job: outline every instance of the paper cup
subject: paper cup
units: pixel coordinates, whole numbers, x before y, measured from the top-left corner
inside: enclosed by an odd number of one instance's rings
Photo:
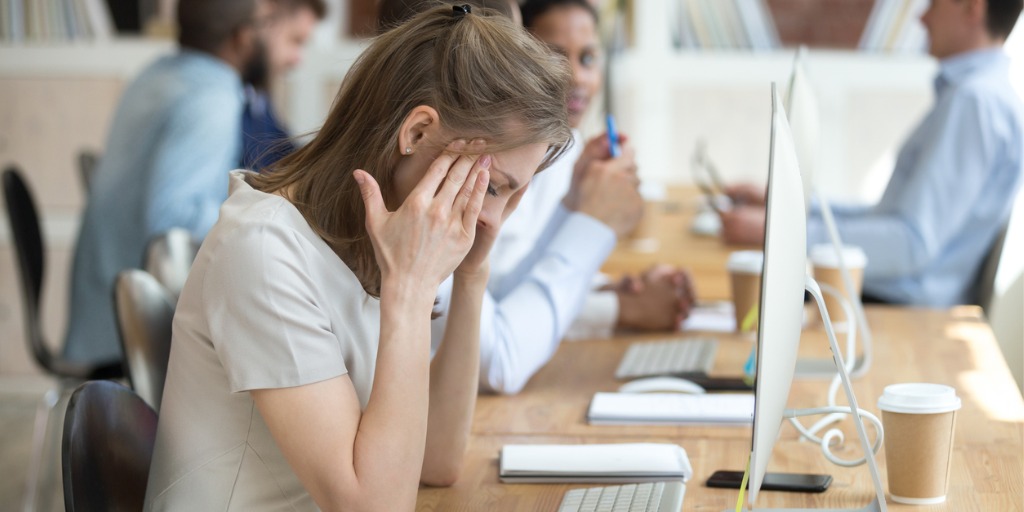
[[[826,284],[840,291],[852,305],[852,296],[847,290],[843,281],[837,252],[832,244],[821,244],[812,247],[810,255],[815,280],[820,284]],[[864,269],[867,264],[867,257],[861,248],[854,246],[842,246],[842,258],[850,273],[854,288],[853,293],[860,297],[863,281]],[[830,294],[824,294],[825,304],[830,318],[834,325],[845,325],[849,320],[840,302]]]
[[[890,498],[895,502],[916,505],[940,504],[946,500],[953,443],[956,412],[962,404],[952,387],[937,384],[908,383],[887,386],[878,401],[878,406],[882,413],[884,440]]]
[[[737,331],[741,330],[743,320],[754,305],[758,304],[761,290],[761,277],[763,266],[763,252],[757,251],[738,251],[730,254],[728,265]]]

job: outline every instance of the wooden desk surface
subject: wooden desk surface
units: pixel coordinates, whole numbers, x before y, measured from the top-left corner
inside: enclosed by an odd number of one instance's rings
[[[674,187],[669,189],[666,201],[648,204],[643,224],[632,237],[621,242],[602,267],[603,272],[616,276],[626,273],[639,273],[657,263],[666,263],[687,268],[694,275],[698,296],[703,300],[727,300],[731,297],[726,264],[729,252],[747,249],[761,250],[762,247],[727,246],[717,237],[694,235],[691,230],[691,225],[701,203],[700,193],[694,188]]]
[[[451,488],[421,488],[418,496],[417,511],[555,511],[565,492],[570,489],[592,487],[598,484],[503,484],[498,481],[498,452],[503,445],[525,443],[556,443],[637,442],[635,438],[595,438],[564,436],[501,436],[483,435],[472,437],[462,478]],[[1021,510],[1021,469],[1018,455],[1009,455],[997,447],[966,447],[959,445],[954,453],[950,487],[945,504],[922,507],[888,503],[889,510],[928,512],[942,511],[977,512]],[[858,508],[867,504],[873,496],[870,476],[866,467],[842,468],[828,463],[821,455],[815,444],[793,441],[779,441],[768,470],[831,474],[833,481],[828,491],[820,494],[806,494],[779,492],[763,492],[758,498],[758,507],[813,507]],[[716,469],[741,469],[750,450],[750,440],[699,439],[661,436],[646,438],[645,442],[678,443],[686,449],[695,474],[687,487],[683,511],[699,510],[719,512],[734,509],[738,491],[708,488],[703,484]],[[879,460],[883,487],[887,477],[883,456]]]
[[[620,336],[614,339],[563,343],[552,360],[517,396],[479,396],[465,469],[457,485],[445,489],[423,488],[419,494],[417,510],[492,511],[555,511],[566,489],[593,485],[499,484],[497,458],[501,445],[517,443],[673,442],[686,448],[696,473],[688,488],[683,510],[725,510],[735,506],[736,491],[705,488],[703,482],[716,469],[741,469],[750,450],[750,427],[589,426],[584,417],[594,392],[616,390],[621,383],[612,376],[630,341],[665,338],[663,334]],[[933,382],[954,386],[964,404],[958,415],[948,502],[930,507],[913,507],[889,503],[890,510],[941,511],[1024,511],[1024,402],[1001,355],[992,331],[975,306],[941,310],[869,306],[866,313],[875,338],[874,364],[865,377],[853,381],[860,407],[877,413],[877,399],[886,385],[901,382]],[[635,238],[655,237],[661,240],[654,252],[646,252],[640,244],[624,241],[603,267],[609,273],[638,272],[659,261],[690,267],[702,299],[728,299],[730,290],[724,261],[733,249],[712,238],[695,237],[688,230],[697,205],[693,190],[673,189],[666,203],[648,205],[651,214]],[[829,473],[835,481],[825,494],[764,493],[757,502],[761,507],[861,507],[869,501],[872,491],[867,467],[843,468],[828,463],[816,445],[796,441],[795,429],[785,424],[768,469],[776,471]],[[713,373],[736,376],[750,352],[751,337],[714,334],[721,342]],[[790,395],[789,407],[809,407],[826,405],[827,380],[796,380]],[[801,339],[801,357],[824,357],[829,353],[823,330],[812,321]],[[854,458],[860,453],[850,420],[840,424],[849,441],[834,452],[841,457]],[[876,457],[886,487],[885,448]]]
[[[867,375],[854,381],[854,389],[862,408],[877,412],[876,401],[886,385],[901,382],[930,382],[950,385],[957,389],[965,403],[960,416],[960,427],[972,430],[964,439],[995,434],[995,429],[971,424],[975,418],[995,417],[1008,420],[1019,439],[1024,418],[1024,405],[989,327],[975,307],[964,307],[947,311],[873,306],[867,309],[868,320],[873,329],[875,339],[874,362]],[[591,426],[586,423],[585,414],[593,393],[601,391],[614,391],[623,383],[614,379],[614,373],[630,341],[665,337],[661,334],[563,343],[552,360],[528,384],[520,394],[513,396],[482,395],[478,398],[473,430],[480,434],[561,434],[577,436],[664,436],[749,438],[750,429],[741,427]],[[738,376],[752,343],[744,336],[715,334],[720,343],[713,373]],[[801,379],[794,382],[789,401],[790,407],[809,407],[826,405],[827,380]],[[805,357],[824,357],[829,353],[823,329],[813,326],[805,330],[801,342],[801,354]],[[787,426],[784,431],[796,436]]]
[[[703,483],[715,469],[741,469],[750,450],[750,427],[593,426],[585,424],[585,411],[594,392],[616,390],[613,372],[630,338],[564,343],[553,359],[518,396],[481,396],[477,404],[472,439],[462,479],[451,489],[421,489],[418,510],[555,510],[565,490],[588,485],[501,485],[497,480],[497,453],[504,443],[674,442],[686,448],[696,473],[688,487],[684,510],[724,510],[736,504],[734,492],[706,488]],[[854,382],[861,407],[878,414],[876,401],[885,385],[900,382],[924,381],[954,385],[963,401],[957,422],[951,482],[947,503],[930,507],[909,507],[889,503],[892,510],[1006,511],[1022,510],[1024,459],[1024,403],[1003,360],[990,329],[976,308],[966,307],[946,311],[873,306],[867,313],[876,334],[875,364],[866,376]],[[785,424],[769,470],[828,473],[835,479],[830,490],[822,495],[767,493],[758,501],[759,506],[804,506],[859,507],[867,502],[872,488],[866,467],[848,469],[830,465],[815,445],[796,441],[795,429]],[[790,407],[825,406],[827,381],[799,380],[794,383],[789,402]],[[716,369],[726,364],[741,364],[749,349],[749,342],[723,337]],[[801,352],[807,355],[826,353],[820,329],[810,328],[805,334]],[[860,452],[850,420],[841,424],[849,442],[835,451],[840,457],[855,458]],[[886,483],[884,448],[876,458]]]

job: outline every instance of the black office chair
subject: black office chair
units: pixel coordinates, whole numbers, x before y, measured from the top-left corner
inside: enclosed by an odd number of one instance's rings
[[[120,359],[89,364],[77,363],[63,359],[51,353],[43,337],[40,305],[45,266],[45,255],[38,216],[32,195],[15,166],[9,166],[3,173],[3,187],[9,221],[19,266],[27,340],[30,353],[44,370],[57,377],[83,380],[117,378],[123,375]]]
[[[78,387],[71,396],[66,411],[62,441],[62,473],[65,507],[66,512],[119,511],[140,511],[143,507],[150,464],[156,439],[157,415],[139,396],[127,388],[111,381],[89,381]]]
[[[99,159],[99,155],[93,151],[83,150],[78,154],[78,163],[80,178],[87,196],[90,191],[93,180],[98,167]]]
[[[980,269],[975,283],[974,298],[975,303],[981,306],[986,315],[991,314],[991,307],[995,292],[995,281],[998,273],[1002,255],[1009,227],[1009,219],[1002,226],[991,246]]]

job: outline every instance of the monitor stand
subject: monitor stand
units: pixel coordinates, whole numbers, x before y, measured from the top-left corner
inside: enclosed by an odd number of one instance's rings
[[[833,364],[832,371],[838,371],[849,405],[850,410],[870,474],[874,489],[874,495],[871,501],[862,508],[767,508],[741,509],[747,512],[807,512],[811,511],[842,512],[883,512],[887,510],[885,496],[873,450],[860,414],[857,400],[852,388],[850,376],[848,372],[826,309],[821,290],[817,282],[808,275],[805,284],[805,290],[811,294],[817,305],[825,326],[833,356]],[[787,411],[786,416],[791,417],[801,415],[799,411]]]
[[[855,358],[852,368],[849,373],[849,377],[858,378],[864,375],[870,367],[872,358],[873,337],[866,319],[862,302],[859,294],[851,294],[850,301],[853,307],[854,317],[863,339],[863,351],[860,357]],[[813,192],[819,201],[822,215],[830,240],[837,253],[840,271],[844,286],[848,290],[854,290],[853,281],[848,268],[843,259],[841,248],[843,244],[838,231],[830,204],[824,194],[819,191]],[[831,378],[835,376],[833,361],[826,359],[801,359],[797,361],[796,376],[803,378]]]

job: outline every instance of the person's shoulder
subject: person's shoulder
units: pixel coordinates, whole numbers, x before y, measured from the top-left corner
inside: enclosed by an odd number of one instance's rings
[[[241,89],[241,82],[237,74],[223,63],[214,62],[214,58],[193,55],[188,53],[179,53],[161,57],[152,63],[139,74],[126,91],[126,97],[136,97],[147,102],[164,105],[169,116],[179,115],[190,116],[195,112],[217,113],[229,108],[240,111],[243,100]]]
[[[208,237],[221,250],[227,246],[232,253],[271,255],[284,256],[318,252],[317,242],[323,243],[299,211],[286,198],[254,189],[245,182],[245,172],[239,171],[231,174],[231,191],[229,197],[222,205],[218,222]]]
[[[1006,65],[1001,61],[997,61],[990,65],[985,66],[960,81],[953,91],[954,98],[960,101],[967,101],[981,105],[986,104],[1006,104],[1015,108],[1019,107],[1021,101],[1012,84]]]
[[[985,73],[972,76],[958,84],[948,97],[949,111],[954,114],[959,111],[960,117],[973,118],[986,123],[999,122],[1006,122],[1013,126],[1018,127],[1024,122],[1024,105],[1009,80],[1005,77]]]

